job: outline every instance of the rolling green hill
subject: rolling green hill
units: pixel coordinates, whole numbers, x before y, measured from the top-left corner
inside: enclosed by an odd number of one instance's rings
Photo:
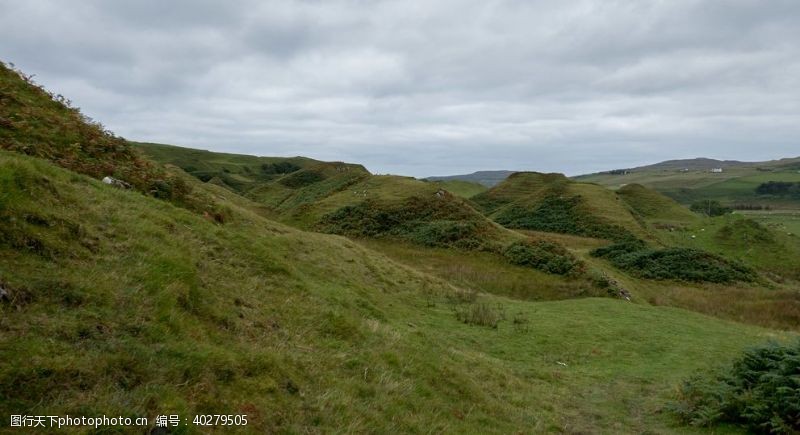
[[[640,184],[663,193],[684,204],[702,200],[717,200],[729,205],[764,206],[779,209],[800,209],[800,198],[791,196],[767,195],[757,193],[757,188],[764,183],[779,181],[800,183],[800,158],[791,158],[765,162],[744,162],[703,159],[670,161],[655,165],[581,176],[574,179],[581,181],[597,183],[615,189],[628,184]],[[722,169],[721,173],[710,172],[712,168]]]
[[[247,427],[227,428],[245,433],[498,433],[527,432],[677,433],[708,432],[707,428],[686,426],[669,410],[685,378],[736,358],[744,348],[769,340],[793,340],[799,316],[797,293],[783,288],[648,281],[611,270],[602,260],[583,255],[599,241],[555,234],[535,238],[566,246],[592,266],[612,274],[635,293],[632,301],[569,293],[574,299],[546,302],[566,279],[505,263],[494,269],[495,253],[412,244],[387,238],[359,240],[297,229],[265,217],[264,203],[276,217],[304,226],[359,223],[351,229],[373,228],[351,218],[393,221],[411,215],[411,231],[427,227],[426,238],[441,235],[442,223],[481,229],[493,241],[518,241],[535,235],[507,230],[488,221],[465,200],[428,183],[402,177],[372,176],[360,165],[312,162],[268,179],[249,178],[248,199],[216,175],[204,183],[180,170],[152,161],[9,70],[4,70],[2,93],[2,120],[12,122],[11,132],[2,129],[0,157],[0,414],[150,417],[151,429],[154,415],[247,414]],[[746,244],[770,239],[768,230],[727,221],[715,236],[734,247],[746,233]],[[546,183],[566,184],[566,194],[594,194],[597,186],[566,182],[557,176],[544,176]],[[132,190],[98,181],[109,174],[131,182]],[[497,282],[524,281],[524,296],[498,286]],[[234,171],[233,159],[196,170]],[[181,433],[206,433],[209,428],[190,425],[179,428]],[[609,214],[608,221],[624,223],[614,208],[596,210]],[[242,168],[284,161],[239,162]],[[731,321],[659,304],[683,306]],[[447,263],[451,272],[430,266],[435,261]],[[540,278],[547,288],[537,295],[537,282]]]
[[[301,157],[282,158],[278,157],[261,157],[245,155],[214,152],[173,146],[169,145],[148,143],[132,143],[135,147],[140,149],[150,158],[161,163],[174,165],[205,182],[213,180],[238,192],[243,193],[260,183],[267,182],[309,166],[320,163],[312,159]]]
[[[430,181],[462,181],[476,183],[480,184],[488,188],[492,187],[498,184],[516,171],[499,170],[497,171],[479,171],[469,174],[446,176],[433,176],[425,178]]]
[[[560,174],[545,174],[528,172],[514,174],[493,188],[472,198],[473,202],[495,221],[510,228],[554,232],[609,239],[633,237],[647,238],[646,230],[623,200],[614,192],[597,185],[585,183],[577,183]]]

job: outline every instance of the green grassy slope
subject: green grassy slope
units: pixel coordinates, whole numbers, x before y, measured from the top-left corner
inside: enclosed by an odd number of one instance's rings
[[[642,238],[647,238],[646,230],[632,212],[629,206],[614,192],[597,185],[573,182],[561,174],[516,173],[495,187],[471,199],[489,216],[500,224],[513,228],[556,232],[611,239],[631,235]]]
[[[684,204],[689,204],[695,201],[708,199],[717,200],[730,205],[743,204],[763,205],[777,208],[800,209],[800,202],[797,198],[760,195],[756,193],[756,189],[760,184],[772,181],[781,181],[800,182],[800,157],[767,162],[729,164],[715,161],[705,165],[692,165],[692,161],[684,161],[666,165],[656,165],[630,169],[628,174],[599,173],[576,177],[580,181],[597,183],[615,189],[628,184],[640,184],[657,190]],[[723,173],[710,173],[710,167],[723,167]]]
[[[469,198],[485,191],[489,188],[477,182],[466,181],[453,179],[455,180],[450,180],[434,181],[432,182],[441,188],[450,192],[463,198]]]
[[[621,188],[616,191],[617,195],[641,217],[650,221],[684,223],[691,223],[697,220],[697,215],[685,207],[680,205],[670,198],[663,195],[656,191],[637,184],[630,184]]]
[[[285,174],[319,163],[315,160],[303,157],[292,157],[288,158],[274,157],[261,157],[246,155],[214,152],[161,144],[145,143],[132,143],[136,148],[140,149],[150,158],[163,164],[172,164],[205,182],[216,178],[225,186],[242,193],[259,184],[273,180]]]
[[[429,430],[506,432],[525,427],[535,431],[560,429],[634,431],[647,427],[670,431],[670,418],[657,414],[676,382],[704,364],[705,357],[728,358],[744,346],[774,334],[673,309],[658,309],[605,299],[534,304],[482,295],[477,303],[500,304],[509,317],[497,329],[461,324],[450,311],[455,291],[445,283],[406,268],[342,238],[305,233],[278,225],[231,204],[232,218],[223,226],[165,202],[118,190],[29,158],[0,155],[3,221],[15,218],[15,234],[24,234],[25,247],[5,238],[0,247],[3,286],[10,291],[10,300],[2,303],[0,385],[0,413],[153,415],[157,413],[249,413],[251,430],[321,431],[346,428],[356,431],[410,431]],[[512,315],[527,326],[528,331],[512,326]]]

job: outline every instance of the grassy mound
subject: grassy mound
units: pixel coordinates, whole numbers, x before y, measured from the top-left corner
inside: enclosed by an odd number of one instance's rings
[[[679,403],[671,408],[687,423],[696,426],[710,426],[722,423],[730,423],[743,426],[755,433],[800,433],[800,384],[797,379],[800,372],[800,340],[790,345],[773,343],[746,351],[726,370],[721,370],[711,379],[698,376],[686,381],[680,392]]]
[[[754,220],[748,219],[736,219],[727,223],[714,234],[718,242],[728,246],[751,247],[755,244],[762,245],[772,245],[776,243],[776,238],[774,233]]]
[[[618,240],[634,237],[646,237],[646,233],[629,208],[611,191],[596,185],[576,183],[560,174],[516,173],[488,191],[473,197],[472,201],[485,213],[498,223],[509,228],[570,234],[581,236]]]
[[[658,249],[648,248],[645,243],[637,240],[631,240],[596,249],[591,254],[596,257],[608,259],[612,264],[621,269],[643,278],[660,280],[669,279],[704,282],[725,283],[737,281],[754,281],[757,277],[756,273],[751,269],[741,264],[702,250],[680,247],[674,247]]]
[[[432,247],[453,247],[465,249],[491,249],[487,244],[487,235],[497,231],[482,216],[464,207],[460,202],[431,195],[430,197],[410,197],[398,203],[382,203],[370,200],[346,206],[323,216],[319,228],[326,232],[352,236],[375,237],[391,236]]]
[[[644,218],[661,221],[667,221],[690,222],[696,220],[696,216],[689,210],[668,197],[652,189],[650,189],[639,184],[628,184],[617,190],[618,196],[637,213]]]
[[[302,157],[281,158],[277,157],[262,157],[214,152],[154,143],[132,143],[135,147],[141,149],[145,155],[157,162],[176,166],[205,183],[213,180],[217,183],[222,182],[223,186],[240,193],[244,193],[261,184],[272,181],[283,176],[297,171],[305,167],[318,163],[314,160]]]

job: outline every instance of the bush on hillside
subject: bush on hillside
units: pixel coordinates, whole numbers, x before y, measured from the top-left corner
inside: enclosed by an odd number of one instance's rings
[[[325,179],[325,176],[315,171],[304,171],[291,174],[279,180],[279,183],[287,187],[296,189],[310,185],[321,181]]]
[[[298,171],[302,168],[297,165],[287,161],[281,161],[283,162],[269,163],[265,163],[261,165],[261,171],[265,174],[287,174]],[[249,169],[247,166],[245,169]]]
[[[741,264],[701,250],[689,248],[673,247],[658,249],[649,248],[642,240],[628,240],[597,249],[591,252],[591,256],[608,259],[616,267],[646,279],[671,279],[700,282],[727,283],[737,281],[743,281],[748,282],[756,279],[755,272]]]
[[[559,245],[544,241],[520,241],[509,245],[504,251],[504,255],[512,264],[531,267],[549,273],[563,275],[573,273],[580,269],[581,263],[576,259],[565,249]]]
[[[581,209],[582,200],[580,196],[567,197],[556,195],[548,195],[534,209],[518,206],[511,207],[495,218],[498,223],[509,228],[514,228],[579,235],[580,236],[601,238],[611,240],[619,240],[632,237],[631,233],[621,226],[604,222],[587,212]]]
[[[439,198],[432,195],[430,198],[411,197],[400,203],[388,204],[373,200],[364,201],[358,204],[346,206],[325,215],[321,219],[320,227],[323,231],[352,236],[377,237],[391,236],[432,247],[454,247],[464,249],[481,249],[484,245],[484,237],[482,233],[488,229],[488,224],[476,213],[472,213],[456,200]]]
[[[747,351],[727,369],[719,371],[711,377],[695,377],[685,382],[680,391],[678,401],[672,408],[685,423],[700,426],[709,426],[721,423],[741,425],[754,432],[761,433],[800,433],[800,340],[790,345],[772,343]]]
[[[711,200],[704,200],[692,203],[690,207],[691,211],[711,217],[720,216],[731,213],[733,210],[729,207],[723,206],[719,201]]]

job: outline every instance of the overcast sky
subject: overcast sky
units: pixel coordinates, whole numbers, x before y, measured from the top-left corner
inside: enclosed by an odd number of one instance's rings
[[[66,95],[87,114],[123,137],[213,150],[262,155],[299,156],[364,163],[372,172],[427,176],[497,169],[553,171],[577,174],[672,159],[702,156],[726,159],[761,160],[800,155],[800,0],[647,0],[503,1],[486,0],[314,1],[78,1],[0,0],[0,59],[16,65],[52,91]]]

